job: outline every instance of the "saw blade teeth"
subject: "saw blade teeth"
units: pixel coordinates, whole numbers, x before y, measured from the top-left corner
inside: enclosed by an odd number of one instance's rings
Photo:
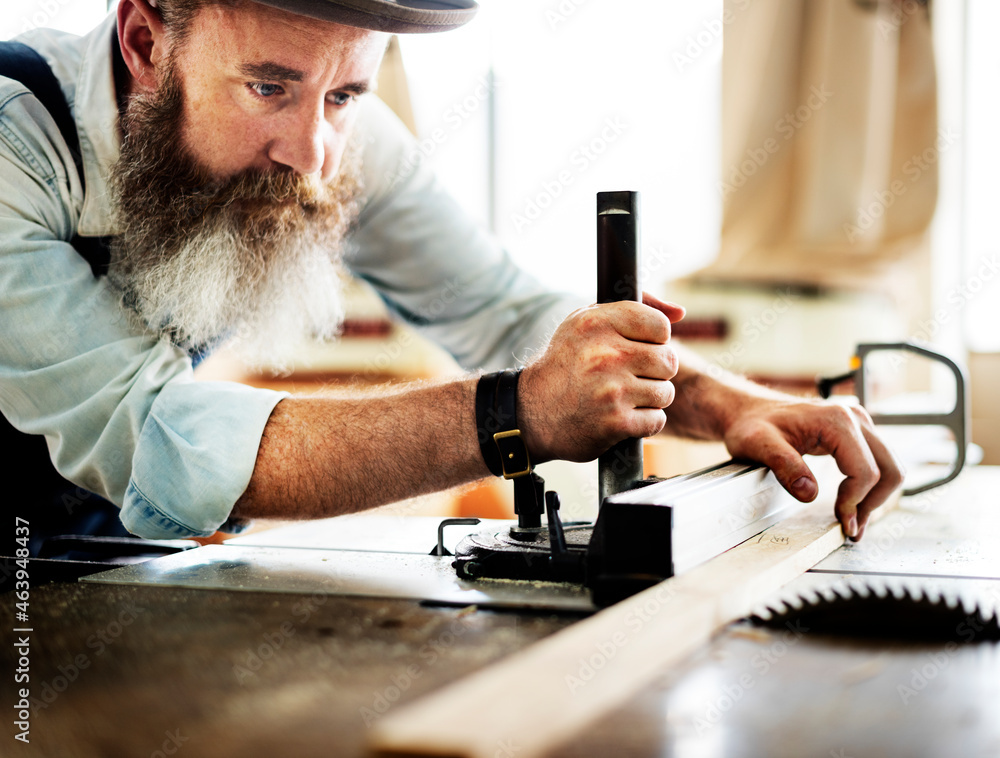
[[[966,616],[966,622],[974,624],[973,628],[976,629],[976,639],[996,639],[998,635],[998,629],[995,618],[991,618],[978,611],[974,613]]]
[[[818,593],[813,590],[807,590],[801,594],[801,598],[806,605],[810,607],[814,607],[820,604],[821,598]]]
[[[856,580],[851,580],[847,586],[849,590],[859,597],[867,599],[873,595],[874,591],[869,585],[862,581]]]
[[[777,614],[774,607],[762,605],[757,607],[754,613],[749,617],[752,622],[756,624],[766,624],[775,618]]]
[[[902,637],[935,640],[946,639],[949,627],[953,630],[951,638],[959,642],[960,623],[965,620],[977,630],[974,642],[1000,639],[1000,598],[987,598],[932,583],[927,587],[916,579],[869,575],[864,577],[844,577],[774,597],[758,608],[756,616],[766,626],[773,627],[807,616],[814,631],[831,630],[835,635],[853,627],[858,635],[883,637],[886,629],[901,618],[927,619],[926,630],[919,621],[899,631]]]
[[[1000,614],[995,612],[988,618],[987,625],[990,628],[995,637],[1000,637]]]
[[[797,595],[793,595],[785,599],[785,605],[791,610],[800,611],[804,608],[806,604],[801,596]]]
[[[772,619],[780,617],[790,613],[794,610],[786,601],[782,600],[769,607],[772,614]]]
[[[853,596],[853,593],[850,587],[842,584],[833,587],[832,591],[835,596],[834,600],[851,600]]]
[[[836,601],[838,597],[837,593],[835,591],[832,587],[825,587],[821,589],[820,588],[819,593],[823,601],[831,603]]]
[[[889,596],[889,591],[884,583],[880,583],[873,586],[869,586],[875,596],[879,599],[885,599]]]
[[[772,617],[773,613],[768,607],[761,605],[754,608],[747,618],[754,624],[761,624],[768,621]]]

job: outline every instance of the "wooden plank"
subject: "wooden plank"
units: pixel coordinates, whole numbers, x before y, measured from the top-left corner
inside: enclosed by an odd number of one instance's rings
[[[707,641],[719,628],[745,615],[763,599],[822,560],[844,542],[843,533],[832,515],[837,488],[819,472],[821,496],[799,513],[686,574],[668,580],[557,633],[500,662],[394,712],[374,728],[369,745],[372,754],[382,756],[438,756],[480,758],[514,755],[523,758],[542,754],[620,704]],[[879,518],[899,501],[898,492],[872,518]]]

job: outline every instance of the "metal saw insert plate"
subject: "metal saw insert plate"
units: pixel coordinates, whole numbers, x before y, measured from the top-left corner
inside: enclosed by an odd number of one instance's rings
[[[580,586],[564,583],[493,580],[470,582],[459,579],[451,565],[453,558],[399,553],[378,553],[357,551],[210,545],[157,559],[84,577],[83,581],[98,583],[184,587],[198,589],[399,598],[419,600],[434,604],[502,609],[520,608],[581,613],[592,613],[595,609],[586,590]]]

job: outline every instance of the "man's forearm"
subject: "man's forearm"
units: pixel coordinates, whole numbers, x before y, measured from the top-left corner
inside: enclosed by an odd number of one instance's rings
[[[770,468],[783,486],[802,501],[815,498],[818,486],[802,455],[833,454],[846,479],[840,485],[835,511],[849,537],[861,538],[869,515],[902,482],[901,470],[863,409],[788,396],[714,369],[688,351],[668,346],[670,317],[678,317],[676,307],[647,297],[647,306],[625,301],[581,309],[562,322],[545,351],[523,369],[517,401],[518,425],[535,463],[550,459],[590,460],[619,439],[654,435],[663,429],[665,408],[668,431],[682,436],[723,440],[733,457],[759,461]],[[292,398],[278,403],[267,424],[249,485],[232,513],[238,517],[312,518],[348,513],[469,482],[490,475],[479,450],[475,413],[476,377],[359,398]]]
[[[234,516],[250,518],[319,518],[353,512],[466,483],[490,475],[479,452],[474,409],[476,378],[466,379],[359,398],[288,398],[277,405],[266,426],[249,486],[235,506]]]
[[[265,428],[251,481],[232,512],[235,517],[313,518],[352,512],[465,483],[491,475],[480,452],[475,409],[477,376],[358,398],[289,398],[277,404]],[[545,350],[524,369],[517,388],[517,424],[534,463],[553,459],[590,460],[624,437],[653,435],[663,427],[663,407],[669,406],[674,390],[668,381],[677,367],[668,345],[670,316],[679,317],[677,306],[662,304],[660,310],[629,302],[620,302],[575,311],[559,326]]]
[[[747,405],[761,399],[773,400],[788,399],[787,397],[735,375],[713,367],[697,355],[675,343],[674,347],[679,357],[679,370],[673,381],[676,389],[675,401],[666,409],[667,421],[665,432],[678,436],[706,440],[722,440],[729,424],[746,410]]]

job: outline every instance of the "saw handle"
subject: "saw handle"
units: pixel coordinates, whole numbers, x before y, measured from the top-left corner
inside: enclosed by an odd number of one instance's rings
[[[942,426],[950,430],[956,441],[956,458],[945,476],[914,487],[904,488],[902,492],[904,496],[915,495],[942,485],[955,479],[964,467],[970,442],[971,416],[967,375],[960,365],[947,356],[909,341],[888,343],[862,343],[857,346],[856,355],[852,362],[852,371],[836,376],[816,378],[816,388],[822,398],[828,399],[837,385],[853,381],[859,404],[867,409],[869,401],[869,379],[866,362],[871,353],[882,351],[896,351],[913,353],[942,364],[952,373],[956,386],[955,404],[951,410],[943,413],[881,413],[869,411],[873,423],[888,425],[911,425]]]
[[[948,356],[911,342],[859,344],[857,348],[858,368],[857,394],[860,405],[866,407],[868,400],[868,380],[866,372],[866,361],[873,352],[884,351],[901,351],[916,354],[944,365],[953,375],[955,382],[955,403],[952,409],[944,413],[875,413],[869,411],[874,424],[943,426],[954,434],[956,446],[956,458],[946,475],[920,485],[903,489],[903,495],[910,496],[935,488],[955,479],[964,467],[970,442],[971,416],[967,376],[962,367]]]

